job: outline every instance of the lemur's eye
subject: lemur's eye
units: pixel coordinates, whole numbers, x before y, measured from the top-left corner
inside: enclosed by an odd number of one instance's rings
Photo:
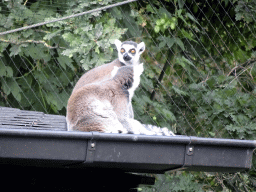
[[[131,49],[130,52],[130,53],[135,54],[136,53],[135,49]]]
[[[122,48],[121,51],[121,53],[124,53],[125,51],[126,50]]]

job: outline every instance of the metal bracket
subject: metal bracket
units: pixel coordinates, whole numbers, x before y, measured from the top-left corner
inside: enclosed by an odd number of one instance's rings
[[[93,140],[88,140],[88,144],[86,158],[86,162],[92,163],[94,159],[94,153],[96,149],[96,141],[92,139]]]
[[[190,145],[187,145],[186,148],[186,152],[184,166],[187,167],[188,165],[188,167],[193,165],[193,158],[194,150],[194,146]]]
[[[186,149],[187,151],[187,155],[191,156],[192,155],[194,154],[194,146],[188,145]]]

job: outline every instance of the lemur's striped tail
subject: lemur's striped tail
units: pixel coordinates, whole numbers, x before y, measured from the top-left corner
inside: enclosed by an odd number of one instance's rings
[[[158,126],[146,124],[142,124],[148,131],[155,132],[157,136],[158,135],[172,136],[176,136],[175,135],[172,131],[167,130],[169,129],[165,127],[163,128],[158,127]]]

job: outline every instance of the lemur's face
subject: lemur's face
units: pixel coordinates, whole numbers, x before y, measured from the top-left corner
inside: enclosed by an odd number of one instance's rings
[[[145,48],[145,46],[144,42],[142,42],[139,44],[136,43],[132,41],[126,41],[122,43],[121,41],[117,40],[115,40],[115,44],[117,48],[118,52],[119,61],[125,64],[126,65],[138,65],[139,63],[140,55],[144,52]]]

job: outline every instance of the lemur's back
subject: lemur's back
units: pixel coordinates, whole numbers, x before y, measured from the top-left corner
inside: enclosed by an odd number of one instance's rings
[[[113,71],[114,67],[114,66],[119,67],[123,66],[120,62],[118,58],[110,63],[106,64],[103,65],[90,70],[83,75],[76,84],[73,90],[72,94],[77,90],[85,85],[87,85],[93,83],[98,83],[111,78],[111,72]]]
[[[109,132],[116,133],[120,132],[124,133],[128,130],[124,128],[120,121],[120,120],[128,118],[129,114],[129,98],[130,94],[129,90],[134,86],[137,87],[139,82],[134,83],[134,66],[123,66],[125,67],[117,68],[112,69],[115,73],[110,72],[111,78],[100,82],[86,84],[79,88],[74,91],[68,101],[67,112],[67,116],[68,130],[89,131]],[[143,70],[143,65],[137,66],[139,73],[135,73],[138,77],[135,79],[139,81],[139,77]]]
[[[127,110],[127,102],[121,102],[126,100],[126,96],[121,92],[120,94],[118,87],[115,82],[114,83],[111,79],[104,81],[99,85],[98,83],[86,85],[75,91],[75,94],[72,94],[68,102],[68,109],[67,118],[69,123],[68,128],[70,130],[84,131],[89,132],[89,131],[108,132],[112,132],[110,128],[116,128],[117,130],[124,131],[122,125],[118,121],[116,110],[125,111]],[[117,106],[121,109],[116,109],[116,103],[121,103]],[[111,86],[106,85],[110,84]]]

